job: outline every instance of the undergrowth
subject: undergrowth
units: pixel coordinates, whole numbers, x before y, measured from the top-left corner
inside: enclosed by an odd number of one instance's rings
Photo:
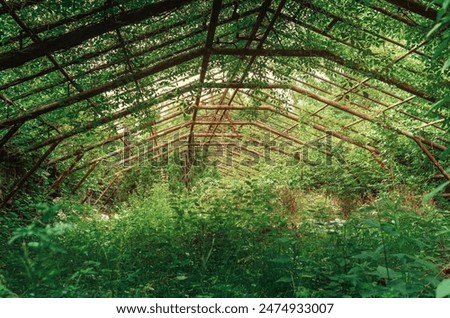
[[[127,202],[106,213],[89,206],[63,200],[33,206],[40,217],[21,227],[17,219],[10,217],[1,219],[2,241],[0,267],[0,294],[4,297],[295,297],[434,297],[437,285],[448,275],[450,236],[450,223],[447,212],[430,204],[420,206],[404,193],[392,192],[358,203],[360,207],[350,212],[342,208],[342,200],[320,191],[309,192],[263,177],[239,181],[229,179],[203,178],[190,189],[174,193],[166,183],[156,183],[148,188],[138,188]]]

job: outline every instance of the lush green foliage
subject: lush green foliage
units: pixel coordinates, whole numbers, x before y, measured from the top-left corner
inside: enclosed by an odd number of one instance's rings
[[[420,1],[438,14],[434,22],[427,13],[417,14],[386,1],[352,0],[274,1],[262,16],[261,1],[224,0],[214,32],[213,49],[260,48],[299,52],[299,56],[274,56],[209,55],[203,90],[198,90],[199,69],[205,56],[188,59],[184,56],[205,47],[212,1],[198,1],[91,38],[68,50],[55,50],[17,67],[5,68],[0,75],[0,122],[26,117],[16,125],[0,125],[0,139],[7,143],[0,148],[0,203],[28,170],[32,172],[5,206],[0,217],[0,297],[447,297],[450,292],[450,228],[448,199],[441,195],[448,185],[415,141],[423,140],[444,170],[450,165],[448,132],[449,86],[450,0]],[[156,1],[138,0],[108,1],[104,9],[102,1],[65,1],[49,0],[15,10],[23,24],[31,28],[38,38],[29,36],[7,11],[0,15],[0,55],[21,51],[97,23],[113,21],[122,13],[137,9]],[[224,133],[217,143],[242,142],[239,146],[214,155],[212,136],[195,138],[195,142],[211,148],[190,158],[185,152],[192,151],[191,133]],[[231,104],[237,109],[222,113],[203,109],[193,115],[199,99],[204,104]],[[31,169],[55,139],[62,141],[35,172]],[[217,89],[221,84],[238,82],[266,88],[231,90]],[[199,121],[219,118],[227,125],[203,127]],[[136,74],[144,70],[151,75],[138,79]],[[259,15],[264,18],[259,28],[254,28]],[[297,91],[286,89],[292,85],[301,88]],[[266,89],[279,83],[283,88]],[[192,168],[189,159],[196,159]]]
[[[440,42],[439,46],[435,49],[434,58],[439,60],[443,60],[442,73],[447,75],[447,79],[450,72],[450,56],[448,58],[450,45],[450,0],[435,0],[434,2],[440,5],[440,9],[436,18],[436,23],[432,29],[428,32],[428,37],[435,37],[439,38]],[[447,95],[439,101],[434,105],[435,109],[446,112],[450,107],[450,95]],[[447,127],[450,127],[450,122],[448,117],[445,122]]]
[[[391,192],[357,210],[343,212],[338,196],[318,190],[314,193],[295,186],[281,174],[271,178],[263,172],[260,177],[241,181],[205,177],[197,180],[190,190],[170,190],[170,183],[155,183],[151,186],[139,186],[127,201],[108,214],[101,213],[90,206],[64,201],[34,206],[40,217],[30,224],[11,229],[16,223],[11,219],[2,219],[6,243],[2,248],[0,291],[3,296],[44,297],[319,297],[433,297],[441,277],[439,273],[448,263],[448,250],[450,242],[448,213],[429,205],[420,207],[420,195],[415,199],[405,193]],[[272,166],[267,173],[274,173]]]

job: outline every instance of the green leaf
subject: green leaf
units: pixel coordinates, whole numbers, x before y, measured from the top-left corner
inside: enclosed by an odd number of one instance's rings
[[[286,264],[291,262],[291,258],[286,256],[281,256],[277,257],[273,259],[272,258],[272,262],[280,264]]]
[[[439,159],[441,160],[445,160],[446,157],[450,155],[450,147],[449,147],[439,155]]]
[[[450,229],[442,231],[436,233],[435,236],[439,236],[450,233]]]
[[[450,0],[446,0],[443,2],[442,9],[444,12],[448,10],[450,6]]]
[[[367,207],[363,207],[359,209],[360,212],[365,213],[369,213],[376,210],[377,209],[373,206],[365,206]]]
[[[433,271],[437,271],[437,266],[433,263],[429,261],[417,258],[416,258],[414,262],[415,266],[425,268],[423,269],[428,269]]]
[[[381,225],[378,221],[370,219],[366,219],[364,220],[366,224],[370,226],[370,227],[379,228],[381,227]]]
[[[281,237],[276,240],[280,243],[288,243],[294,240],[291,239],[293,238],[286,237]]]
[[[384,278],[388,278],[388,277],[392,279],[399,278],[402,276],[401,273],[399,273],[395,271],[392,269],[382,266],[378,266],[377,268],[377,272],[379,276]]]
[[[176,276],[176,279],[180,281],[186,280],[188,277],[184,275],[178,275],[180,276]]]
[[[442,68],[442,70],[443,72],[447,70],[449,67],[450,69],[450,58],[448,59],[447,60]]]
[[[433,56],[434,59],[438,58],[445,49],[447,48],[450,41],[450,38],[445,39],[447,40],[442,41],[440,45],[437,47]]]
[[[433,105],[432,110],[439,109],[445,107],[446,102],[447,103],[450,103],[450,97],[446,97],[442,99],[437,102]]]
[[[446,297],[450,295],[450,279],[445,279],[437,286],[436,291],[436,296],[437,298],[441,298]]]
[[[364,251],[354,256],[352,256],[352,258],[357,259],[362,259],[375,260],[379,259],[380,255],[379,251],[372,252],[370,251]]]
[[[285,276],[284,276],[280,278],[275,282],[280,283],[290,283],[292,281],[291,277]]]
[[[407,288],[406,282],[402,280],[397,280],[393,282],[388,286],[401,294],[405,295],[412,292],[412,290]]]
[[[397,230],[395,226],[396,225],[394,225],[390,223],[382,223],[380,226],[381,230],[386,233],[390,235],[397,236],[400,234]]]
[[[450,181],[447,181],[434,189],[429,193],[425,196],[422,202],[423,202],[423,204],[427,203],[428,201],[434,197],[440,192],[448,185],[450,184]]]
[[[428,38],[430,37],[439,30],[442,25],[442,23],[438,23],[428,32],[427,37]]]

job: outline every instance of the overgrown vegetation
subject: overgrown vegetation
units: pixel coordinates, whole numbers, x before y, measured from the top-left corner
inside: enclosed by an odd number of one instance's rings
[[[369,0],[177,1],[168,0],[72,1],[4,1],[0,7],[0,289],[0,297],[448,297],[450,293],[450,264],[449,141],[450,0],[373,1]]]
[[[358,195],[358,201],[349,208],[343,201],[346,195],[318,189],[314,191],[300,179],[288,177],[284,173],[297,167],[261,166],[260,176],[238,181],[234,178],[200,177],[189,189],[172,187],[171,180],[139,185],[126,201],[107,211],[64,199],[33,206],[38,217],[29,224],[20,226],[14,217],[2,218],[2,244],[1,274],[1,296],[41,297],[434,297],[439,283],[449,272],[450,221],[449,212],[433,203],[422,204],[422,196],[400,188],[380,189],[370,198]]]

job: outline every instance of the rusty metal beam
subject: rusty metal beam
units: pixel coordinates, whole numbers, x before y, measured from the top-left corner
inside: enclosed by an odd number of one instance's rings
[[[205,80],[209,62],[210,58],[210,49],[212,48],[215,34],[222,5],[222,0],[214,0],[212,6],[210,20],[204,50],[200,73],[199,82],[201,86]],[[190,133],[188,141],[189,145],[194,142],[194,134],[195,124],[197,113],[197,107],[199,106],[202,93],[202,87],[200,86],[196,95],[195,102],[190,129]],[[190,146],[188,146],[187,158],[187,169],[190,170],[190,166],[192,165],[194,160],[193,155],[194,155]]]
[[[437,16],[437,10],[434,9],[430,7],[415,0],[384,0],[399,7],[415,13],[431,20],[435,21]]]
[[[339,21],[350,26],[362,31],[363,32],[368,34],[399,47],[404,49],[408,49],[405,45],[395,40],[383,35],[368,29],[363,28],[356,23],[352,21],[341,16],[338,16],[321,8],[317,10],[322,14],[334,20]],[[306,23],[296,18],[285,14],[281,14],[281,17],[289,21],[299,25],[331,40],[345,45],[354,49],[359,49],[351,43],[338,38],[333,36],[314,26]],[[414,52],[431,60],[431,56],[421,51],[416,51]]]
[[[121,13],[110,17],[97,23],[82,27],[59,36],[48,39],[41,44],[36,44],[30,45],[18,51],[14,51],[0,54],[0,70],[3,70],[23,65],[25,63],[43,56],[48,52],[53,52],[74,47],[81,44],[87,40],[91,39],[114,30],[118,27],[134,24],[154,16],[160,15],[183,6],[193,1],[191,0],[169,0],[160,2],[148,4],[135,10]]]
[[[14,10],[18,10],[34,5],[44,2],[44,0],[16,0],[18,1],[11,2],[8,6]],[[9,8],[5,7],[0,7],[0,14],[7,13]]]
[[[424,138],[416,135],[409,131],[394,127],[377,119],[353,109],[339,103],[316,94],[310,91],[294,85],[266,84],[258,83],[252,84],[254,83],[245,84],[235,83],[230,86],[242,88],[255,88],[278,89],[288,89],[316,100],[320,102],[325,103],[333,107],[377,125],[383,128],[396,132],[409,138],[413,138],[417,137],[424,143],[434,148],[438,149],[442,151],[446,150],[446,147]],[[228,84],[214,83],[207,84],[211,87],[223,87]]]
[[[101,193],[100,195],[94,203],[94,205],[98,205],[96,204],[100,201],[110,188],[111,188],[118,178],[117,174],[116,176],[115,174],[112,179],[106,187]]]
[[[44,24],[40,24],[40,25],[30,29],[34,34],[38,34],[43,32],[47,32],[63,25],[67,26],[73,23],[78,22],[83,19],[105,11],[112,8],[118,4],[113,1],[106,1],[105,3],[100,5],[100,6],[86,12],[81,13],[76,15],[64,18],[57,21]],[[24,7],[20,5],[20,0],[19,3],[10,3],[8,8],[0,8],[0,12],[7,12],[11,10],[15,11],[20,10]],[[8,39],[4,44],[8,44],[23,40],[27,38],[27,34],[22,33]],[[30,2],[42,2],[43,0],[39,1],[27,1]]]
[[[185,127],[188,127],[191,123],[191,121],[187,121],[180,124],[173,126],[162,131],[157,132],[146,138],[144,142],[152,141],[156,138],[158,138],[169,134],[177,131]],[[92,160],[84,165],[79,167],[74,170],[79,170],[84,168],[89,165],[96,163],[113,156],[120,153],[121,152],[125,150],[123,149],[129,149],[136,145],[130,145],[123,148],[118,149],[110,153],[97,158]]]
[[[204,28],[185,34],[183,36],[175,38],[154,46],[140,50],[132,54],[131,57],[138,57],[143,54],[151,52],[159,48],[162,48],[179,42],[207,31],[207,28]],[[162,34],[168,30],[184,25],[185,21],[183,20],[170,25],[164,25],[163,27],[140,34],[130,39],[125,40],[123,44],[133,44],[137,45],[138,41],[147,40],[153,36]],[[97,51],[87,53],[71,61],[61,64],[64,68],[78,63],[81,61],[86,61],[120,48],[120,44],[115,43],[105,48]],[[42,70],[37,73],[23,77],[2,85],[0,85],[0,91],[23,83],[45,75],[57,70],[56,67],[51,67]],[[109,67],[121,62],[118,58],[117,60],[109,61],[105,64],[99,65],[80,74],[81,77]],[[244,17],[251,16],[259,10],[254,9],[243,13],[239,16]],[[231,22],[236,20],[238,18],[234,17],[233,18],[221,20],[220,25]],[[200,19],[204,17],[203,15],[193,16],[193,20]],[[182,48],[185,50],[194,49],[198,46],[194,45],[194,46]],[[229,32],[222,35],[228,35],[233,33]],[[57,84],[64,84],[65,82],[58,82]],[[224,8],[230,5],[225,3]]]
[[[42,46],[43,42],[40,37],[36,34],[21,20],[12,7],[7,4],[5,0],[0,0],[0,2],[3,6],[9,10],[9,14],[25,33],[27,33],[34,43]],[[44,48],[44,54],[47,58],[56,68],[63,76],[79,93],[84,92],[80,85],[78,85],[65,69],[57,62],[53,55]],[[93,109],[94,111],[98,113],[97,107],[91,100],[87,99],[87,101]]]
[[[425,154],[433,164],[442,174],[447,180],[450,180],[450,176],[442,166],[433,155],[423,144],[422,140],[421,140],[418,138],[413,138],[414,140]]]
[[[66,177],[71,173],[77,164],[82,158],[84,154],[85,153],[79,153],[76,157],[74,161],[70,164],[68,168],[61,173],[60,177],[56,180],[55,181],[51,187],[53,190],[57,190]]]
[[[127,84],[165,70],[177,65],[187,62],[199,57],[203,55],[203,49],[199,49],[191,52],[187,52],[156,64],[150,67],[132,74],[126,75],[101,85],[52,103],[47,104],[36,107],[34,109],[19,115],[14,118],[6,119],[0,121],[0,129],[12,126],[18,123],[22,123],[58,109],[60,109],[101,94],[112,90]]]
[[[84,146],[74,152],[55,159],[49,161],[49,164],[54,164],[71,158],[77,155],[81,151],[86,153],[96,148],[103,146],[120,139],[125,136],[121,133],[109,137],[102,141],[92,144]],[[160,119],[156,121],[155,120],[145,123],[138,127],[131,128],[127,130],[127,134],[131,134],[140,132],[145,129],[162,123],[167,122],[172,119],[184,113],[180,111],[176,111],[172,113],[164,116]],[[155,109],[155,110],[161,110],[161,108],[175,104],[175,100],[171,102]],[[180,91],[177,92],[180,93]]]
[[[22,124],[20,123],[18,123],[10,128],[6,134],[4,135],[0,141],[0,149],[4,147],[7,142],[15,135],[20,128]]]
[[[68,132],[55,136],[31,146],[28,150],[36,150],[57,140],[63,140],[84,132],[86,132],[116,120],[137,112],[145,108],[147,108],[170,98],[172,98],[184,92],[187,92],[195,88],[195,85],[188,85],[181,88],[174,89],[174,90],[154,100],[150,104],[144,103],[139,103],[135,105],[108,116],[103,117],[94,121],[88,123],[83,126],[78,127]]]
[[[379,12],[391,18],[401,22],[409,26],[413,26],[411,27],[417,26],[417,23],[411,19],[395,13],[391,12],[390,11],[380,7],[373,5],[372,4],[363,2],[362,4],[363,4],[369,7],[374,10]]]
[[[396,99],[400,101],[404,98],[400,96],[391,92],[378,87],[372,85],[368,83],[365,83],[364,86],[391,97]],[[347,79],[354,81],[358,81],[360,80],[348,74],[337,69],[331,69],[324,65],[325,66],[321,66],[326,70],[333,72]],[[398,112],[406,116],[422,122],[424,123],[428,123],[429,122],[417,116],[399,109]],[[377,104],[387,107],[387,105],[381,101],[377,101]],[[446,131],[442,127],[435,125],[432,126],[443,131]],[[420,107],[420,105],[413,102],[411,102],[411,105],[418,107]],[[329,81],[326,81],[329,83],[333,85],[333,82]],[[368,99],[374,102],[376,102],[374,100],[370,99]]]
[[[358,147],[363,148],[373,153],[380,154],[380,150],[379,150],[374,147],[360,143],[341,133],[333,131],[323,126],[318,124],[313,123],[308,125],[317,130],[333,136],[339,139],[343,140],[352,144]],[[268,106],[260,106],[253,110],[264,110],[279,114],[279,115],[297,122],[302,120],[298,116],[289,112],[278,112],[274,107]],[[244,110],[249,108],[247,107],[239,106],[217,105],[200,106],[199,109],[206,110],[226,110]],[[301,122],[304,124],[307,124],[306,120]]]
[[[378,80],[387,84],[392,85],[402,90],[410,93],[434,103],[438,100],[438,98],[418,89],[415,87],[396,78],[386,76],[380,73],[368,69],[364,66],[353,61],[347,60],[340,56],[328,50],[283,49],[257,49],[215,48],[212,52],[212,54],[224,55],[251,56],[284,57],[319,57],[324,58],[344,67],[348,67],[365,75]]]
[[[98,163],[97,161],[96,163],[92,164],[88,170],[84,175],[79,181],[76,185],[72,191],[72,193],[75,193],[81,186],[86,180],[89,176],[94,170],[97,167]]]
[[[277,19],[285,5],[286,0],[281,0],[266,29],[264,33],[259,40],[256,50],[262,49],[264,44],[273,28]],[[251,44],[255,39],[258,30],[262,23],[267,11],[270,9],[271,1],[269,0],[262,4],[260,13],[252,31],[250,38],[245,47],[245,49],[249,49]],[[242,83],[248,75],[249,72],[257,57],[256,55],[251,57],[238,82]],[[239,89],[235,89],[233,93],[229,99],[228,104],[231,104],[235,97]],[[220,103],[221,105],[225,98],[228,91],[227,87],[223,93]],[[228,111],[224,110],[219,120],[222,120]],[[212,131],[214,133],[217,128],[215,125]],[[207,129],[211,130],[212,126]],[[234,79],[235,74],[233,74]]]
[[[259,13],[254,24],[245,47],[245,48],[249,48],[253,41],[256,41],[257,33],[263,22],[267,12],[271,4],[271,0],[264,0],[259,10]],[[222,94],[220,99],[219,104],[223,104],[224,101],[228,93],[229,88],[225,88]],[[235,77],[238,71],[236,68],[231,76],[229,80],[230,83],[235,81]],[[249,69],[252,63],[251,59],[248,64],[246,69]],[[221,121],[226,112],[224,111],[220,118]],[[213,127],[209,127],[208,130],[210,132]],[[216,127],[214,127],[213,133],[215,132]],[[261,46],[261,41],[260,44]]]
[[[53,144],[45,151],[45,152],[34,164],[14,185],[9,193],[8,193],[0,204],[0,209],[4,207],[13,197],[17,192],[25,183],[28,179],[41,165],[44,161],[52,152],[57,146],[59,143],[57,142]]]

